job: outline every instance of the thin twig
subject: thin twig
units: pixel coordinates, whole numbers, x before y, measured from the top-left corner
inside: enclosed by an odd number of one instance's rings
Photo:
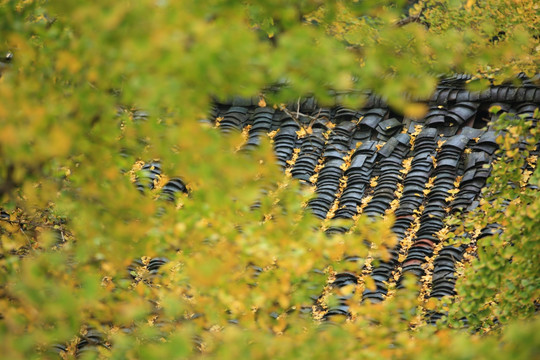
[[[32,248],[32,243],[30,239],[21,226],[20,228],[19,226],[19,229],[23,234],[25,237],[27,241],[27,244],[31,250]]]
[[[297,104],[296,115],[286,108],[286,106],[282,106],[280,109],[285,112],[288,116],[292,118],[299,127],[303,129],[307,136],[311,146],[314,148],[313,144],[309,135],[311,134],[308,131],[316,121],[320,118],[321,108],[319,108],[319,112],[316,116],[308,115],[300,112],[300,98],[298,98]],[[300,116],[306,117],[311,120],[307,127],[299,121]],[[344,156],[349,153],[345,151],[340,151]],[[330,134],[335,134],[334,130],[330,128]]]
[[[407,16],[407,17],[395,23],[395,26],[400,27],[407,25],[407,24],[415,22],[420,23],[429,28],[429,24],[421,19],[424,12],[426,9],[426,5],[424,2],[421,9],[418,14],[414,15]]]
[[[422,23],[421,19],[421,12],[420,14],[406,17],[407,18],[402,19],[396,23],[397,28],[398,27],[401,27],[414,22]]]
[[[1,218],[0,217],[0,221],[4,221],[7,222],[11,224],[24,225],[28,225],[34,227],[39,227],[37,226],[43,227],[54,228],[55,225],[47,224],[43,224],[31,222],[27,222],[18,220],[12,220]]]

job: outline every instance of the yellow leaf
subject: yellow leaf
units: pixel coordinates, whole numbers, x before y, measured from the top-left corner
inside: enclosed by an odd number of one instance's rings
[[[143,296],[145,292],[145,288],[142,282],[139,282],[134,288],[134,289],[139,296]]]
[[[414,132],[410,135],[417,136],[422,131],[423,127],[422,125],[415,125],[414,128]]]
[[[60,156],[64,155],[68,152],[71,147],[71,137],[59,126],[55,126],[50,130],[49,135],[49,139],[50,143],[47,149],[50,156]]]
[[[400,170],[401,173],[406,174],[410,171],[411,166],[413,158],[414,157],[410,157],[405,159],[404,159],[402,163],[403,169]]]
[[[366,276],[364,280],[366,289],[370,290],[371,291],[375,291],[377,288],[376,284],[372,277],[370,276]]]
[[[275,130],[268,133],[269,138],[272,139],[273,139],[279,130],[280,129],[276,130]]]
[[[410,103],[405,106],[404,111],[404,115],[407,117],[415,119],[420,119],[425,116],[426,112],[427,113],[428,109],[427,105],[422,103]]]
[[[17,144],[20,140],[20,139],[17,134],[17,130],[13,125],[9,124],[4,127],[3,127],[1,132],[0,133],[0,143],[2,143],[8,145],[13,145]]]
[[[61,70],[65,69],[67,70],[72,74],[74,74],[78,72],[81,68],[81,64],[77,57],[67,51],[61,51],[58,55],[57,62],[56,64],[58,69]]]
[[[350,284],[339,288],[339,293],[342,295],[347,296],[351,294],[355,291],[356,285],[354,284]]]
[[[297,133],[298,138],[302,138],[306,136],[307,132],[305,128],[302,127],[300,130],[296,131],[296,135]]]
[[[425,305],[425,308],[428,310],[432,310],[436,309],[438,300],[434,298],[430,298]]]

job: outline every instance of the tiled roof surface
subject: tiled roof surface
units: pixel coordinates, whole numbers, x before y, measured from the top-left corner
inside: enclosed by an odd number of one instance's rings
[[[316,311],[315,316],[327,320],[349,315],[348,295],[341,293],[339,288],[358,284],[361,277],[371,276],[374,286],[367,288],[362,295],[363,301],[382,302],[392,287],[402,288],[405,275],[412,274],[418,279],[424,278],[421,296],[436,298],[455,294],[456,269],[470,250],[469,245],[445,246],[445,217],[457,211],[466,212],[478,206],[481,190],[490,174],[490,165],[497,154],[496,132],[488,122],[504,111],[532,119],[534,110],[540,106],[540,88],[527,81],[521,86],[496,86],[482,92],[471,92],[465,89],[464,81],[470,77],[459,76],[442,81],[428,105],[430,110],[422,120],[412,120],[395,113],[379,98],[371,96],[363,109],[350,109],[337,105],[331,108],[319,107],[314,99],[308,98],[292,103],[281,109],[260,105],[260,98],[235,98],[225,102],[215,102],[209,121],[225,133],[237,131],[248,135],[242,149],[247,151],[259,145],[264,136],[272,139],[277,162],[287,174],[310,186],[315,186],[317,197],[308,203],[309,210],[320,219],[349,219],[361,213],[374,218],[392,213],[396,219],[392,229],[399,241],[388,260],[374,264],[368,259],[359,271],[357,255],[344,258],[351,270],[333,274],[329,288],[338,300],[336,305]],[[159,160],[143,164],[141,175],[134,181],[139,190],[152,189],[161,172]],[[181,193],[189,193],[186,185],[181,178],[171,178],[159,191],[161,200],[173,201]],[[127,269],[133,278],[138,270],[145,269],[150,279],[157,275],[159,268],[169,260],[159,256],[145,263],[138,259]],[[78,355],[104,345],[103,334],[91,329],[86,335],[81,335],[77,348]],[[477,240],[500,229],[494,224],[483,229],[477,236]],[[343,227],[330,227],[325,231],[330,234],[349,231]],[[427,313],[428,321],[435,322],[443,314]],[[499,114],[489,113],[489,107],[499,105]],[[66,345],[58,343],[53,349],[58,352],[66,349]],[[135,118],[147,118],[146,112],[136,112]],[[316,294],[313,299],[317,305],[322,297]],[[255,273],[262,272],[261,268],[252,266]]]
[[[518,87],[510,85],[494,86],[483,92],[473,92],[466,90],[464,81],[469,78],[459,76],[442,81],[429,103],[429,111],[423,119],[415,121],[392,112],[381,99],[372,96],[363,109],[350,109],[339,106],[321,109],[312,98],[288,105],[289,111],[257,106],[256,100],[236,99],[228,103],[216,104],[213,114],[223,132],[249,130],[245,148],[257,146],[262,136],[271,135],[278,164],[296,179],[316,186],[317,197],[307,204],[315,216],[322,219],[351,218],[360,213],[374,217],[393,213],[396,220],[392,229],[399,241],[388,261],[380,263],[370,271],[377,289],[364,291],[363,298],[373,301],[382,301],[387,293],[387,282],[395,281],[399,289],[407,272],[420,278],[425,275],[425,263],[430,257],[433,264],[430,297],[438,298],[454,294],[455,265],[464,255],[465,247],[441,246],[444,217],[453,212],[470,210],[477,206],[480,193],[490,173],[490,164],[497,148],[496,133],[488,123],[495,115],[489,113],[490,106],[499,105],[503,111],[531,118],[535,108],[540,107],[540,88],[530,83]],[[339,287],[357,282],[358,273],[346,272],[338,274],[332,286]],[[345,302],[326,312],[326,317],[347,312]],[[326,232],[345,232],[346,228],[330,228]],[[307,129],[311,123],[312,132],[307,134],[302,128]],[[485,229],[481,237],[490,233],[490,229]]]
[[[469,211],[478,205],[481,190],[490,174],[490,166],[495,156],[497,132],[488,123],[502,111],[532,118],[534,110],[540,106],[540,88],[526,79],[521,86],[506,85],[493,86],[483,92],[470,92],[465,87],[466,75],[442,80],[431,100],[427,102],[430,110],[422,120],[412,120],[395,113],[379,98],[371,96],[363,109],[350,109],[337,105],[333,107],[319,107],[314,99],[306,98],[280,109],[259,105],[259,98],[238,98],[215,103],[210,119],[224,133],[244,131],[247,135],[244,151],[259,146],[262,137],[269,136],[272,140],[277,161],[284,171],[304,183],[315,187],[317,196],[307,204],[313,215],[321,219],[349,219],[359,214],[376,217],[392,213],[396,219],[392,229],[399,243],[391,252],[391,258],[372,267],[364,266],[363,274],[370,273],[376,288],[364,290],[363,299],[378,302],[383,301],[388,292],[388,283],[394,283],[399,289],[406,274],[413,274],[420,280],[428,270],[431,277],[427,296],[437,298],[454,294],[456,264],[464,258],[466,246],[444,246],[444,218],[452,213]],[[173,179],[162,189],[163,197],[173,201],[176,192],[188,192],[181,179]],[[361,274],[351,271],[337,274],[332,284],[335,288],[357,283]],[[341,303],[325,312],[323,318],[349,314],[344,296]],[[158,162],[145,165],[151,177],[160,173],[160,166]],[[348,228],[330,227],[326,233],[346,232]],[[487,227],[477,238],[490,235],[495,228]],[[498,114],[491,114],[488,109],[497,104],[501,109]],[[141,190],[146,186],[152,187],[152,179],[147,179],[149,183],[137,182]],[[433,266],[426,271],[428,260]],[[355,256],[347,260],[355,263]],[[433,321],[441,314],[433,314]]]

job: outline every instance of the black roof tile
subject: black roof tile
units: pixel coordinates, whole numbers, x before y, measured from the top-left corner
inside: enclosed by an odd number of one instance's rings
[[[463,260],[464,247],[442,246],[439,232],[444,226],[444,217],[455,211],[468,211],[477,206],[481,190],[490,174],[490,166],[497,146],[496,139],[499,134],[486,125],[486,118],[499,116],[486,111],[493,105],[501,106],[500,113],[515,111],[530,118],[540,103],[540,88],[524,78],[524,86],[504,85],[477,92],[466,90],[466,82],[472,77],[460,74],[442,80],[428,104],[429,111],[423,119],[412,120],[398,116],[379,97],[371,96],[363,109],[350,109],[338,105],[332,108],[321,108],[313,98],[301,99],[298,111],[302,115],[295,119],[285,112],[269,107],[258,107],[259,97],[245,99],[233,98],[213,106],[209,116],[214,119],[220,118],[219,127],[223,132],[242,131],[247,125],[251,125],[245,147],[256,147],[266,133],[277,129],[273,139],[277,162],[293,176],[306,182],[318,171],[314,198],[308,201],[308,211],[321,220],[325,218],[337,200],[338,206],[333,218],[350,218],[358,214],[358,209],[368,195],[372,199],[362,205],[363,213],[369,216],[382,216],[389,211],[394,213],[396,219],[392,228],[400,240],[409,235],[410,248],[399,244],[391,250],[391,258],[375,264],[371,273],[377,289],[364,291],[362,299],[374,302],[383,301],[387,292],[387,282],[396,279],[398,288],[403,287],[404,274],[414,274],[418,279],[426,273],[426,258],[433,258],[430,297],[438,298],[455,294],[456,263]],[[161,163],[151,161],[143,167],[136,185],[142,191],[152,187],[161,174]],[[163,198],[172,201],[181,193],[188,193],[187,186],[181,178],[172,178],[160,190]],[[358,275],[346,272],[336,274],[332,287],[339,287],[359,283]],[[339,304],[331,308],[324,317],[349,316],[346,296],[338,296]],[[168,259],[155,258],[146,267],[155,273]],[[330,226],[325,233],[329,235],[346,232],[349,228],[342,226]],[[483,229],[479,238],[500,230],[496,224]],[[311,121],[311,131],[305,136],[298,135],[299,123],[307,127]],[[292,116],[298,108],[296,101],[290,105]],[[133,263],[132,270],[144,264]],[[432,313],[434,319],[442,314]],[[416,232],[410,232],[414,225]]]

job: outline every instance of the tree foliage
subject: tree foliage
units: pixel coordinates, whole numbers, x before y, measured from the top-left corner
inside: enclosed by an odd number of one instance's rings
[[[489,330],[516,319],[527,318],[535,314],[538,304],[538,287],[535,283],[536,277],[540,270],[537,250],[540,239],[538,226],[539,210],[538,194],[539,172],[535,170],[538,155],[532,154],[540,140],[538,129],[522,118],[503,114],[497,126],[501,133],[497,140],[500,145],[501,156],[494,166],[493,175],[481,201],[481,206],[465,216],[464,219],[449,219],[450,223],[457,220],[461,224],[456,230],[462,241],[468,242],[473,239],[472,246],[478,246],[478,259],[474,259],[466,270],[461,282],[459,292],[464,299],[457,302],[457,312],[468,319],[472,325]],[[489,229],[486,236],[474,243],[482,229]],[[463,239],[467,232],[471,235]]]
[[[381,304],[360,304],[354,288],[345,289],[353,316],[339,326],[321,325],[311,315],[312,297],[324,293],[323,305],[334,301],[327,279],[348,265],[342,259],[350,253],[378,261],[393,244],[389,218],[376,223],[360,217],[350,233],[328,238],[320,229],[327,225],[313,218],[302,206],[313,194],[276,168],[269,140],[249,155],[238,151],[244,140],[241,134],[222,135],[197,120],[206,118],[211,100],[235,95],[254,96],[276,105],[309,93],[329,103],[336,92],[346,92],[343,101],[360,105],[368,89],[386,98],[396,110],[418,118],[426,110],[421,100],[429,97],[441,73],[466,72],[477,75],[470,87],[485,87],[488,79],[498,83],[521,71],[535,76],[539,58],[539,5],[532,1],[421,1],[416,4],[384,1],[180,1],[21,1],[0,1],[0,48],[7,56],[0,64],[0,321],[1,353],[8,359],[55,357],[54,344],[66,344],[59,355],[115,358],[252,357],[256,358],[327,357],[340,353],[347,357],[370,357],[529,358],[538,350],[540,323],[534,315],[538,304],[538,192],[538,173],[535,160],[515,150],[517,135],[531,139],[528,146],[537,146],[539,133],[516,120],[501,139],[503,151],[482,207],[466,217],[464,228],[455,230],[455,238],[496,222],[504,229],[503,235],[479,240],[479,254],[462,277],[457,304],[419,299],[413,283]],[[190,190],[169,204],[158,197],[165,182],[180,175]],[[449,314],[437,327],[427,326],[423,314],[435,309]],[[483,329],[490,334],[470,334],[457,328],[465,316],[473,330]],[[153,159],[159,159],[163,172],[154,179],[147,180]],[[153,272],[151,260],[165,256],[169,262]],[[264,88],[280,83],[279,90],[264,95]],[[141,195],[133,181],[145,181]]]

